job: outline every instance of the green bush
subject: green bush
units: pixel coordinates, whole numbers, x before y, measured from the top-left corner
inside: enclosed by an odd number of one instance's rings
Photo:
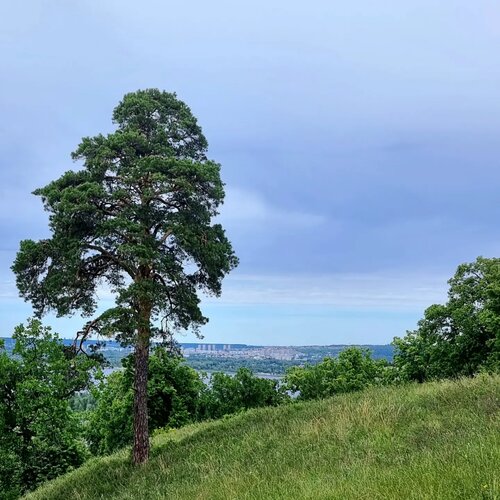
[[[167,427],[179,427],[196,420],[197,416],[199,397],[204,385],[197,372],[185,364],[183,359],[170,353],[161,346],[153,350],[149,362],[148,392],[149,408],[149,424],[150,430]],[[134,357],[131,355],[123,360],[123,370],[114,372],[92,389],[92,394],[95,400],[95,407],[89,412],[85,435],[92,454],[107,454],[131,444],[133,436],[133,389]]]
[[[199,419],[215,419],[247,409],[269,406],[276,406],[286,401],[288,396],[277,380],[266,379],[257,377],[248,368],[240,368],[234,376],[218,372],[212,374],[208,384],[202,392],[199,408]]]
[[[307,400],[325,398],[337,394],[358,391],[372,385],[378,385],[388,383],[393,378],[393,369],[385,359],[374,360],[368,350],[355,347],[350,347],[340,352],[337,358],[328,357],[316,365],[307,365],[303,367],[293,367],[288,370],[284,378],[285,386],[288,390],[297,393],[297,399]]]

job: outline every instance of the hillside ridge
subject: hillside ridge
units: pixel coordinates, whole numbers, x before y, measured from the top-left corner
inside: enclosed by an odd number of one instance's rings
[[[326,400],[253,410],[220,420],[157,433],[153,439],[152,457],[148,465],[134,469],[129,462],[129,449],[110,456],[93,459],[80,468],[46,484],[24,498],[35,500],[82,499],[274,499],[278,498],[331,499],[421,499],[500,498],[500,492],[500,379],[499,375],[394,387],[373,388],[357,393],[342,395]]]

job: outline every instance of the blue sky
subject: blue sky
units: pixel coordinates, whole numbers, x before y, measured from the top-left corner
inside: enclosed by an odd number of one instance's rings
[[[77,2],[30,0],[18,4],[3,2],[0,6],[0,134],[0,335],[7,335],[31,313],[29,307],[18,298],[9,268],[21,239],[45,237],[48,221],[39,201],[29,193],[74,166],[69,156],[82,137],[112,130],[111,112],[124,93],[149,86],[177,92],[198,118],[210,143],[210,157],[222,163],[228,198],[220,216],[240,258],[240,268],[227,279],[221,299],[204,301],[210,322],[204,330],[205,341],[280,344],[384,343],[414,327],[426,306],[446,299],[446,281],[459,263],[500,254],[500,168],[500,4],[491,0],[329,1],[182,2],[110,0]],[[79,326],[78,319],[47,320],[68,338]],[[103,307],[110,301],[103,293]]]

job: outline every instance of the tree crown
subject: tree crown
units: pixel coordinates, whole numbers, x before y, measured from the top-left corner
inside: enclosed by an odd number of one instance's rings
[[[105,286],[116,295],[116,305],[85,325],[83,336],[93,330],[105,335],[116,335],[124,342],[132,342],[138,327],[146,321],[162,319],[163,327],[153,330],[153,334],[169,335],[175,330],[191,327],[196,330],[207,321],[200,310],[197,290],[219,296],[223,277],[237,265],[237,259],[221,225],[212,223],[224,198],[224,190],[220,175],[220,165],[206,158],[207,142],[190,109],[173,94],[151,89],[127,94],[114,110],[113,120],[117,125],[116,131],[106,136],[85,137],[72,156],[83,163],[83,169],[69,172],[34,193],[42,198],[45,210],[50,214],[51,238],[39,241],[23,240],[13,266],[21,296],[31,301],[38,316],[51,309],[61,316],[77,312],[89,317],[96,313],[98,288]]]

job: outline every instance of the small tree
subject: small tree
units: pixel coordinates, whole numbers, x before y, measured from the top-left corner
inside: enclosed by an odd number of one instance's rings
[[[26,327],[22,325],[17,327],[13,336],[15,340],[14,357],[9,357],[0,342],[0,498],[15,498],[45,481],[54,478],[83,463],[86,453],[78,420],[70,409],[70,398],[76,393],[88,387],[92,375],[98,364],[97,360],[87,356],[75,354],[74,350],[63,345],[56,334],[36,320],[30,320]]]
[[[90,318],[79,335],[80,340],[95,332],[135,346],[134,397],[134,438],[133,461],[137,464],[147,461],[149,454],[147,395],[148,360],[151,338],[157,337],[169,338],[175,330],[191,328],[196,332],[207,322],[199,307],[198,289],[219,296],[223,277],[237,265],[237,260],[221,226],[211,223],[225,197],[220,175],[220,165],[206,158],[207,142],[190,109],[173,94],[150,89],[127,94],[114,110],[113,119],[118,128],[113,134],[84,138],[72,157],[83,161],[84,169],[66,173],[57,180],[33,193],[41,197],[50,217],[51,238],[39,241],[23,240],[13,267],[21,296],[30,301],[38,315],[53,309],[60,317],[78,311]],[[116,296],[116,306],[95,317],[99,285],[107,285]]]

